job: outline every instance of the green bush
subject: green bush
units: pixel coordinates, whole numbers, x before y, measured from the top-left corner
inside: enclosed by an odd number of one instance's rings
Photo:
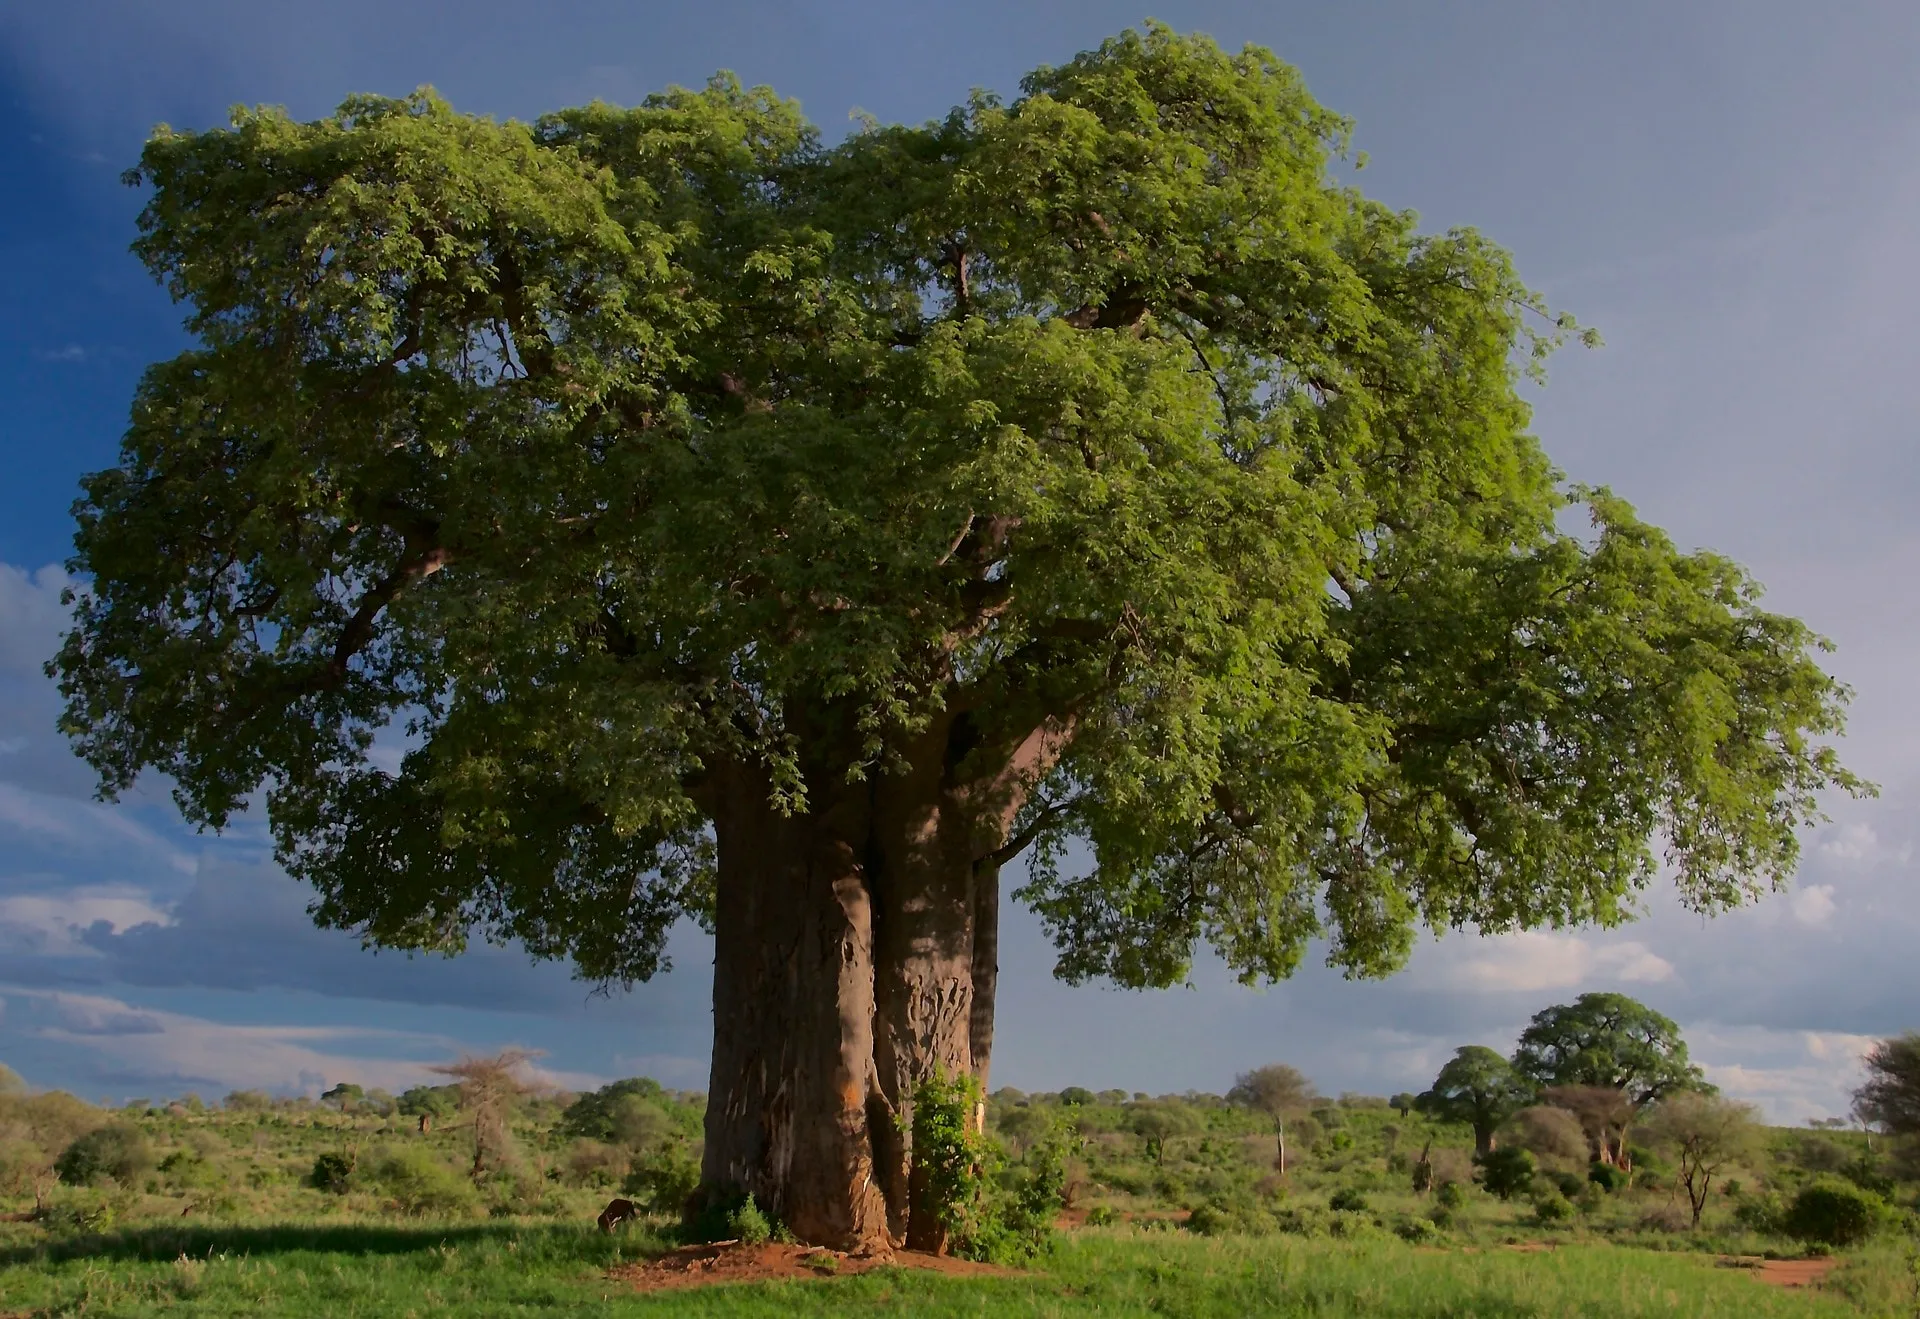
[[[1336,1211],[1367,1212],[1369,1205],[1365,1195],[1355,1188],[1343,1187],[1335,1192],[1329,1199],[1329,1208]]]
[[[327,1152],[319,1155],[315,1160],[307,1180],[307,1186],[334,1194],[345,1194],[350,1187],[355,1164],[355,1156],[350,1153]]]
[[[912,1214],[935,1214],[946,1230],[951,1250],[964,1258],[1000,1263],[1020,1263],[1051,1248],[1054,1236],[1053,1222],[1064,1203],[1068,1147],[1078,1139],[1053,1119],[1029,1125],[1027,1153],[1019,1165],[1009,1169],[1000,1150],[974,1129],[972,1119],[980,1098],[978,1081],[966,1073],[950,1079],[938,1072],[915,1090],[911,1138],[914,1160],[915,1197]]]
[[[1111,1226],[1119,1222],[1119,1215],[1111,1206],[1103,1205],[1097,1205],[1088,1211],[1085,1222],[1088,1226],[1097,1227]]]
[[[1460,1183],[1450,1180],[1441,1183],[1435,1193],[1436,1204],[1445,1209],[1457,1209],[1466,1203],[1466,1192]]]
[[[1411,1244],[1421,1244],[1430,1243],[1441,1235],[1441,1226],[1431,1219],[1420,1217],[1407,1217],[1396,1222],[1393,1229],[1395,1234]]]
[[[1515,1146],[1501,1146],[1478,1159],[1481,1171],[1480,1179],[1485,1189],[1504,1201],[1531,1188],[1536,1169],[1534,1157],[1529,1151]]]
[[[1877,1196],[1851,1182],[1832,1177],[1821,1177],[1799,1191],[1787,1208],[1782,1224],[1787,1234],[1799,1240],[1841,1247],[1857,1244],[1872,1235],[1885,1215],[1884,1202]]]
[[[733,1210],[728,1219],[729,1234],[734,1239],[748,1245],[764,1244],[774,1236],[773,1224],[757,1206],[752,1196],[748,1195],[742,1204]]]
[[[1536,1195],[1534,1202],[1534,1215],[1537,1221],[1545,1226],[1564,1222],[1574,1216],[1575,1208],[1571,1201],[1556,1187],[1549,1186]]]
[[[1614,1165],[1595,1162],[1588,1167],[1587,1180],[1605,1192],[1611,1193],[1625,1186],[1627,1182],[1627,1175]]]
[[[356,1166],[354,1183],[387,1195],[394,1210],[407,1216],[457,1218],[473,1216],[479,1206],[479,1198],[472,1184],[437,1159],[429,1150],[416,1145],[387,1149]]]
[[[1778,1196],[1770,1192],[1742,1193],[1734,1197],[1733,1215],[1737,1223],[1752,1231],[1767,1235],[1784,1234],[1785,1207]]]
[[[55,1170],[62,1181],[75,1186],[90,1185],[104,1177],[126,1186],[154,1167],[151,1148],[139,1128],[123,1123],[113,1123],[84,1134],[67,1146],[55,1162]]]
[[[647,1153],[634,1160],[628,1174],[621,1183],[621,1191],[645,1210],[665,1214],[683,1214],[699,1185],[700,1168],[689,1152],[677,1147],[668,1147]]]

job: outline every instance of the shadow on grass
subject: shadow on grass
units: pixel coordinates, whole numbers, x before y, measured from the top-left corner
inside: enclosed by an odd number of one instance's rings
[[[170,1261],[180,1257],[201,1258],[218,1255],[256,1257],[306,1252],[358,1256],[399,1256],[448,1246],[463,1247],[486,1243],[516,1241],[546,1260],[561,1256],[597,1261],[615,1253],[632,1254],[634,1246],[659,1248],[652,1241],[611,1239],[587,1225],[466,1224],[392,1225],[371,1223],[226,1225],[208,1223],[195,1225],[159,1224],[106,1232],[54,1236],[31,1244],[0,1248],[0,1267],[37,1262],[94,1259],[125,1261]]]

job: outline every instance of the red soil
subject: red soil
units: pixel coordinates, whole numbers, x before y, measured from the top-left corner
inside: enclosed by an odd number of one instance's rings
[[[613,1269],[607,1276],[643,1292],[723,1284],[849,1276],[887,1267],[924,1269],[954,1276],[1009,1276],[1009,1270],[962,1259],[907,1251],[849,1254],[811,1247],[773,1243],[751,1246],[733,1241],[679,1248],[661,1257]]]
[[[1764,1283],[1787,1288],[1804,1288],[1819,1284],[1838,1264],[1839,1260],[1829,1257],[1797,1260],[1761,1260],[1754,1269],[1754,1276]]]

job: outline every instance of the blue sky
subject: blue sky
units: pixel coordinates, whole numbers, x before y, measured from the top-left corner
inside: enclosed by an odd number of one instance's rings
[[[1812,7],[1763,1],[1599,5],[1362,3],[1167,3],[1156,16],[1232,45],[1259,41],[1300,67],[1320,99],[1355,118],[1368,190],[1440,227],[1471,223],[1512,248],[1525,277],[1607,336],[1604,350],[1563,354],[1539,400],[1538,433],[1572,478],[1610,484],[1687,544],[1712,545],[1755,568],[1776,607],[1802,616],[1837,643],[1833,666],[1858,692],[1846,757],[1885,790],[1810,836],[1795,891],[1707,924],[1653,894],[1642,922],[1604,936],[1578,931],[1427,942],[1399,978],[1356,985],[1318,969],[1267,992],[1243,991],[1203,964],[1192,988],[1145,995],[1057,985],[1034,923],[1015,915],[1006,939],[996,1081],[1021,1087],[1225,1088],[1236,1071],[1278,1058],[1303,1067],[1326,1091],[1418,1088],[1458,1043],[1508,1045],[1532,1010],[1589,988],[1621,988],[1676,1016],[1714,1079],[1785,1120],[1840,1111],[1870,1037],[1920,1024],[1920,906],[1913,897],[1920,726],[1911,661],[1920,638],[1919,373],[1911,308],[1919,304],[1920,8],[1907,0]],[[80,473],[111,463],[137,372],[182,346],[177,314],[126,251],[140,197],[117,182],[154,123],[211,127],[232,103],[273,102],[312,117],[355,90],[397,93],[430,81],[464,110],[523,117],[595,97],[621,101],[725,67],[795,97],[830,134],[857,108],[889,120],[933,117],[978,85],[1013,92],[1018,79],[1146,16],[1127,4],[571,3],[90,2],[0,8],[0,409],[0,1058],[37,1083],[104,1097],[332,1083],[403,1085],[458,1050],[531,1045],[564,1083],[647,1071],[676,1086],[705,1084],[709,949],[694,931],[676,938],[677,970],[632,993],[603,997],[508,948],[447,960],[375,955],[306,922],[304,893],[275,869],[254,819],[218,839],[183,829],[157,784],[107,808],[52,730],[56,699],[38,666],[57,642],[70,505]]]

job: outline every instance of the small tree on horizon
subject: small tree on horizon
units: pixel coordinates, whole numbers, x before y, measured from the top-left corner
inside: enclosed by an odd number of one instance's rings
[[[1289,1065],[1275,1063],[1241,1074],[1227,1095],[1229,1102],[1265,1114],[1274,1122],[1278,1146],[1276,1168],[1281,1178],[1287,1175],[1288,1158],[1286,1124],[1289,1119],[1312,1106],[1318,1099],[1315,1089],[1302,1073]]]

